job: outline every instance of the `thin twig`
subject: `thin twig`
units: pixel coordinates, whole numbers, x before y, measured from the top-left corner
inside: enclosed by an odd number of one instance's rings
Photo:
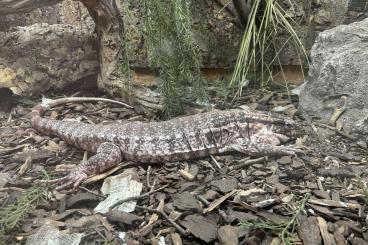
[[[221,167],[217,160],[215,159],[213,155],[210,155],[210,157],[217,167],[219,169],[221,169]]]
[[[152,185],[150,183],[150,179],[151,165],[149,165],[147,171],[146,180],[148,188],[149,186],[151,191],[152,189]]]
[[[12,120],[12,115],[15,111],[15,109],[13,110],[9,113],[9,116],[6,122],[6,125],[10,124],[10,123]]]
[[[265,161],[266,158],[265,157],[261,157],[259,158],[246,160],[245,162],[235,165],[230,167],[231,170],[236,170],[244,168],[256,163],[259,163]]]
[[[154,179],[152,185],[150,187],[150,193],[152,190],[153,192],[156,184],[156,179]]]
[[[218,4],[222,5],[222,8],[215,14],[213,18],[215,18],[225,9],[231,14],[234,16],[236,16],[236,14],[232,11],[231,10],[229,7],[229,6],[232,2],[234,0],[230,0],[226,3],[222,3],[224,2],[217,0]]]
[[[107,197],[103,195],[95,192],[91,190],[90,190],[87,188],[82,186],[78,186],[78,188],[94,195],[104,199]]]
[[[150,191],[138,196],[129,197],[124,199],[120,200],[114,204],[109,208],[111,210],[117,206],[120,205],[125,202],[136,200],[138,200],[148,196],[163,189],[167,187],[169,185],[165,185],[155,190]]]
[[[197,198],[198,199],[203,203],[208,206],[210,203],[210,202],[203,197],[204,196],[198,195]]]
[[[188,232],[186,231],[179,225],[168,216],[165,212],[161,210],[153,209],[137,205],[136,208],[138,208],[146,210],[154,213],[159,214],[162,216],[176,228],[181,235],[186,236],[188,235]]]

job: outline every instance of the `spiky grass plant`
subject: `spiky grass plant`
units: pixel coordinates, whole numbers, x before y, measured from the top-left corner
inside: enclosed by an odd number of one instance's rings
[[[3,237],[9,232],[18,226],[31,211],[35,207],[36,203],[46,196],[48,189],[43,186],[36,186],[27,190],[18,198],[16,202],[1,209],[0,210],[0,240],[4,241]]]
[[[292,245],[292,234],[296,231],[298,224],[299,226],[298,218],[300,214],[305,213],[305,205],[310,197],[310,195],[308,192],[299,202],[297,206],[288,208],[291,215],[290,219],[288,221],[276,224],[268,221],[248,222],[244,222],[239,225],[249,228],[253,228],[266,229],[278,234],[283,244],[288,245]]]
[[[232,78],[229,84],[229,89],[236,89],[236,97],[242,94],[243,87],[249,84],[250,79],[251,80],[265,87],[272,77],[273,73],[273,68],[277,66],[281,73],[286,85],[286,80],[279,56],[285,46],[290,43],[295,47],[301,66],[307,58],[306,52],[302,43],[295,31],[291,23],[297,25],[291,18],[287,18],[287,13],[278,2],[278,0],[254,0],[248,19],[247,25],[243,37],[238,57]],[[281,34],[287,34],[288,38],[281,46],[277,44],[275,40]],[[303,66],[301,70],[303,71]]]
[[[130,10],[130,2],[128,1],[123,1],[125,2],[121,2],[122,10],[124,14],[122,17],[122,25],[120,25],[124,27],[124,30],[120,32],[120,37],[122,41],[121,46],[120,68],[120,72],[130,80],[131,75],[130,64],[130,57],[133,55],[132,50],[133,50],[132,45],[132,33],[134,29],[129,27],[132,25],[132,20],[134,16]]]
[[[183,112],[183,103],[186,98],[193,98],[206,101],[207,97],[205,89],[204,81],[201,77],[200,66],[201,68],[201,58],[198,51],[198,47],[195,42],[191,30],[191,21],[189,7],[189,2],[185,0],[144,0],[145,18],[145,25],[146,30],[150,65],[153,68],[158,70],[160,78],[160,91],[163,96],[164,102],[163,117],[168,118],[174,116]]]

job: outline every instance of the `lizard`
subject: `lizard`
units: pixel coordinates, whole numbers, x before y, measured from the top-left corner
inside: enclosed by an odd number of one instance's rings
[[[43,117],[45,111],[57,105],[72,102],[81,102],[100,101],[117,103],[128,106],[121,102],[104,98],[88,97],[69,97],[52,100],[46,100],[32,108],[30,116],[31,126],[42,134],[59,137],[66,143],[95,154],[86,161],[81,163],[65,176],[51,181],[61,184],[57,189],[58,190],[73,186],[75,188],[83,181],[92,175],[101,173],[117,165],[124,160],[143,163],[159,163],[181,161],[201,158],[212,155],[231,152],[238,152],[254,156],[263,155],[273,156],[294,155],[302,150],[280,145],[281,144],[300,135],[302,131],[301,127],[293,120],[286,117],[265,112],[239,109],[233,109],[222,111],[215,111],[180,117],[165,121],[113,123],[105,125],[88,124],[83,122],[58,120]]]

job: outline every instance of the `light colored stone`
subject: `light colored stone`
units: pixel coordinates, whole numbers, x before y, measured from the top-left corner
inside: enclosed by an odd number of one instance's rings
[[[344,105],[344,95],[347,99],[346,110],[337,120],[337,124],[341,125],[343,130],[363,140],[368,140],[368,102],[367,98],[368,90],[368,45],[367,41],[368,35],[368,18],[363,21],[354,23],[349,25],[342,25],[332,29],[320,33],[312,50],[311,55],[312,61],[309,73],[309,77],[300,94],[300,109],[307,119],[320,118],[325,122],[329,121],[335,109]]]
[[[218,229],[218,235],[219,243],[222,245],[235,245],[239,244],[238,237],[237,228],[233,227],[229,225],[225,225],[227,226],[223,226]]]

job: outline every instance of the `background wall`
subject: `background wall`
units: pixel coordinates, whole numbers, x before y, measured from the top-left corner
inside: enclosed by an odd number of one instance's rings
[[[84,6],[78,1],[65,0],[61,3],[53,6],[41,8],[25,14],[0,16],[0,83],[0,87],[10,87],[19,94],[36,94],[37,89],[59,89],[83,81],[95,85],[98,71],[98,53],[95,31],[93,22]],[[229,1],[214,0],[192,1],[191,8],[193,16],[193,32],[202,54],[204,76],[210,80],[221,79],[231,74],[231,69],[235,63],[243,32],[238,24],[231,3],[227,8],[223,8]],[[309,52],[319,32],[344,23],[349,23],[367,18],[368,12],[368,0],[281,0],[288,14],[295,22],[294,27]],[[156,84],[155,75],[148,68],[147,53],[142,26],[143,9],[138,0],[116,1],[122,11],[129,44],[129,59],[134,70],[133,77],[136,82],[148,86]],[[299,61],[292,46],[286,45],[280,54],[280,58],[285,68],[287,79],[293,82],[302,82],[301,72],[297,67]],[[281,44],[285,42],[286,36],[280,33],[277,41]]]

